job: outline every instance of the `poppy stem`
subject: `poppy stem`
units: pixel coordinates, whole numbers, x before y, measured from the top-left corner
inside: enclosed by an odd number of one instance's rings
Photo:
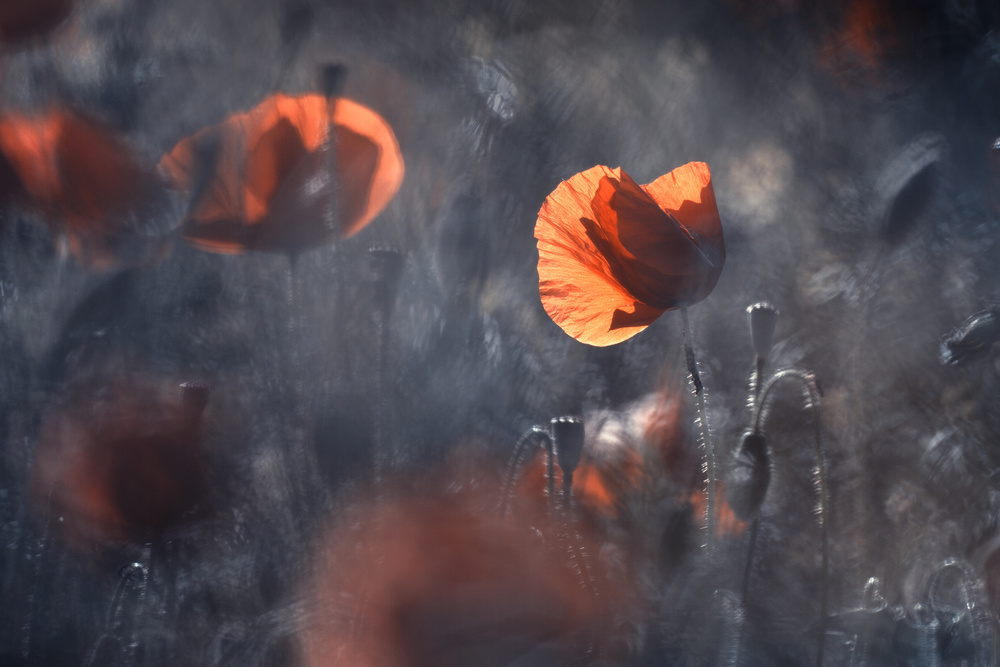
[[[547,452],[553,448],[552,438],[547,428],[535,425],[518,440],[504,476],[499,509],[502,518],[506,518],[509,512],[509,506],[521,469],[526,461],[526,454],[529,450],[527,445],[535,438],[542,438],[546,443]],[[553,467],[554,457],[550,455],[548,461],[548,487],[551,503],[555,490],[554,471]]]
[[[741,595],[740,602],[745,615],[749,597],[749,585],[760,524],[759,509],[751,522],[748,535],[743,575],[741,587]],[[766,361],[764,356],[757,354],[755,358],[755,364],[750,376],[749,391],[747,404],[753,417],[760,402]],[[741,624],[736,650],[736,660],[733,664],[739,664],[739,657],[742,645],[743,624]]]
[[[706,475],[706,516],[705,520],[707,561],[710,565],[714,557],[715,539],[715,452],[711,437],[708,421],[705,391],[702,383],[692,342],[693,338],[687,306],[683,304],[680,309],[683,327],[685,354],[689,379],[697,398],[698,420],[701,430],[701,441],[705,454],[704,471]]]
[[[821,534],[821,571],[817,666],[823,663],[828,604],[829,554],[828,518],[829,514],[829,504],[825,460],[825,450],[822,438],[820,393],[814,376],[810,373],[796,369],[785,369],[774,374],[764,386],[754,408],[753,431],[754,435],[762,435],[763,409],[767,399],[777,383],[787,378],[799,381],[807,392],[807,407],[811,407],[813,412],[816,473],[815,483],[819,502],[819,513],[818,517]]]

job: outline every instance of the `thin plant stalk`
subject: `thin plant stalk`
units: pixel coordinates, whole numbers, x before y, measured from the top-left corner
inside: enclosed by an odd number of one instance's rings
[[[744,568],[741,589],[740,603],[745,615],[747,609],[749,594],[749,585],[760,524],[760,515],[758,511],[751,522],[748,535]],[[758,354],[755,358],[755,365],[751,375],[748,405],[752,414],[759,404],[763,387],[763,380],[766,361],[765,357]],[[743,623],[741,623],[735,649],[735,658],[732,664],[738,665],[742,647]]]
[[[822,565],[820,589],[820,613],[818,633],[817,667],[823,663],[828,605],[829,551],[828,521],[829,511],[827,480],[825,466],[825,451],[822,438],[820,396],[815,380],[811,374],[795,369],[785,369],[772,376],[762,390],[754,410],[753,432],[759,436],[762,430],[763,408],[767,398],[777,383],[786,378],[797,380],[802,384],[808,395],[813,414],[816,464],[816,487],[819,500],[819,522],[821,534],[821,561]]]
[[[550,504],[555,500],[554,458],[554,445],[549,431],[543,427],[535,425],[518,440],[504,476],[499,509],[501,516],[506,518],[509,513],[510,504],[521,469],[526,461],[526,454],[529,450],[527,445],[535,438],[540,438],[544,440],[546,449],[549,454],[547,465],[547,487]]]
[[[751,523],[748,540],[745,565],[741,590],[741,603],[745,609],[748,599],[749,581],[751,573],[754,554],[760,526],[760,516],[758,512]],[[751,387],[749,407],[755,412],[760,402],[763,385],[763,375],[766,361],[764,357],[756,355],[755,366],[751,380]]]
[[[683,329],[685,354],[690,382],[697,398],[698,418],[701,429],[701,441],[705,454],[704,471],[706,475],[706,548],[708,564],[711,564],[714,555],[715,541],[715,497],[716,493],[715,466],[715,452],[710,433],[707,412],[705,392],[700,376],[692,340],[693,339],[687,306],[685,305],[680,308]]]

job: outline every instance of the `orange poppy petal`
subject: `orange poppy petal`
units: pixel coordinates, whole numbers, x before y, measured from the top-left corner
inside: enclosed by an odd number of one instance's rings
[[[81,261],[92,268],[110,268],[118,260],[122,246],[130,239],[135,240],[131,221],[148,219],[161,203],[162,185],[154,173],[139,163],[128,148],[101,124],[63,110],[53,110],[37,116],[10,114],[0,117],[0,152],[17,180],[13,188],[4,186],[10,192],[23,194],[30,204],[49,218],[49,222],[67,237],[69,250]]]
[[[591,204],[595,221],[583,221],[589,235],[608,262],[616,282],[624,286],[639,302],[661,309],[673,309],[684,303],[694,303],[705,297],[713,288],[721,266],[716,247],[684,227],[675,217],[661,210],[644,190],[623,172],[620,180],[602,178]]]
[[[367,139],[378,147],[378,155],[373,168],[367,194],[362,200],[365,204],[356,213],[352,213],[341,222],[343,236],[348,237],[358,232],[381,212],[393,198],[401,185],[405,172],[402,154],[392,129],[384,119],[372,110],[348,99],[338,98],[334,108],[333,121],[337,130],[338,149],[337,162],[342,192],[360,174],[369,173],[370,151],[358,141],[349,141],[346,131]],[[359,192],[361,188],[352,188],[350,192]]]
[[[540,289],[541,300],[547,313],[563,330],[579,341],[596,346],[608,346],[628,339],[653,322],[664,311],[639,302],[615,278],[607,258],[600,252],[587,232],[585,221],[594,215],[590,204],[603,177],[619,177],[616,171],[603,166],[596,166],[561,183],[541,207],[534,234],[538,241]]]
[[[673,216],[688,230],[713,244],[721,246],[723,239],[723,231],[712,184],[709,166],[702,162],[692,162],[677,168],[646,185],[641,186],[663,210]],[[723,245],[722,246],[722,262],[725,258]]]
[[[648,185],[639,187],[623,170],[596,166],[563,182],[549,195],[539,212],[535,230],[539,253],[540,296],[545,310],[566,333],[586,344],[605,346],[623,341],[650,325],[663,311],[704,299],[715,287],[725,258],[721,228],[707,164],[693,163],[679,168]]]
[[[197,193],[198,198],[184,223],[185,238],[206,250],[229,253],[250,250],[295,251],[329,242],[335,235],[331,230],[329,206],[335,198],[339,203],[340,235],[347,238],[357,232],[382,211],[398,190],[404,174],[402,156],[390,127],[378,114],[352,100],[338,99],[330,106],[325,97],[315,94],[293,97],[276,93],[248,113],[234,115],[218,125],[181,140],[161,161],[161,168],[180,189]],[[329,123],[333,123],[337,160],[330,161],[326,149]],[[213,153],[213,168],[199,180],[206,152]],[[333,197],[329,173],[331,169],[336,173],[337,189]],[[210,151],[201,149],[213,141],[220,145]]]

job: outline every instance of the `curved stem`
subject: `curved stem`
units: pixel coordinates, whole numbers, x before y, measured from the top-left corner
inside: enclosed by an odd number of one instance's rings
[[[689,380],[696,394],[698,409],[698,419],[701,429],[701,438],[705,453],[706,495],[706,547],[708,564],[711,564],[714,553],[715,531],[715,453],[708,422],[705,392],[701,379],[693,346],[689,315],[686,305],[680,308],[682,317],[685,355],[689,374]]]
[[[795,369],[787,369],[778,372],[770,378],[763,388],[754,410],[753,429],[755,434],[761,435],[763,408],[769,395],[778,382],[786,378],[795,379],[803,385],[806,391],[813,414],[817,478],[816,483],[819,500],[819,522],[821,533],[821,553],[822,565],[820,595],[820,611],[817,665],[822,665],[824,653],[828,600],[829,558],[829,547],[828,524],[829,506],[825,461],[825,452],[822,439],[820,400],[819,391],[812,374]]]
[[[517,478],[523,465],[528,443],[534,438],[539,437],[545,439],[548,455],[547,471],[548,477],[548,489],[551,503],[554,499],[555,490],[554,469],[555,454],[553,441],[547,429],[536,424],[518,440],[505,474],[501,492],[499,510],[502,517],[506,518],[509,511],[509,506]]]

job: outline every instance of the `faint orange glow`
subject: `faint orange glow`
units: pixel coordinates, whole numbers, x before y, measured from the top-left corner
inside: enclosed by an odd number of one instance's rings
[[[682,465],[685,458],[683,415],[683,401],[675,388],[666,385],[654,395],[652,401],[640,417],[643,423],[643,439],[649,448],[659,454],[665,472],[675,477],[682,473]]]
[[[48,415],[42,427],[31,475],[30,489],[34,507],[46,517],[50,526],[72,544],[84,546],[94,543],[146,542],[203,511],[209,498],[208,467],[199,432],[202,405],[185,400],[178,385],[127,381],[93,392],[77,392],[65,404]]]
[[[185,238],[202,249],[222,253],[239,253],[251,250],[295,252],[355,234],[381,212],[397,192],[404,174],[402,155],[391,128],[376,112],[342,97],[330,102],[318,93],[293,97],[276,93],[249,112],[233,115],[221,124],[204,129],[180,141],[159,165],[180,190],[193,193],[194,200],[181,229]],[[328,130],[332,123],[335,160],[329,151]],[[336,200],[336,217],[329,205]]]
[[[716,537],[738,536],[742,534],[746,527],[746,523],[737,519],[725,496],[725,484],[717,481],[716,488],[715,519]],[[692,492],[687,498],[694,510],[695,516],[701,517],[705,516],[707,503],[705,493],[701,488]]]
[[[596,460],[585,453],[573,475],[573,499],[587,516],[613,518],[618,517],[621,504],[639,487],[645,473],[641,454],[636,449],[621,448]],[[547,454],[540,448],[535,455],[524,467],[519,487],[522,498],[540,500],[545,497],[547,485]],[[554,468],[555,489],[561,493],[563,474],[557,464]]]
[[[555,548],[540,537],[535,528],[555,534],[545,517],[521,506],[515,513],[524,522],[504,521],[496,514],[495,494],[467,490],[457,493],[399,494],[379,501],[359,503],[345,513],[323,543],[314,578],[307,589],[312,621],[303,633],[305,664],[311,667],[334,665],[377,667],[505,665],[534,651],[551,659],[553,649],[564,659],[570,659],[586,631],[607,633],[607,628],[595,623],[622,600],[622,591],[604,586],[600,596],[593,595],[566,562],[562,548]]]
[[[842,26],[826,45],[824,57],[828,62],[850,67],[874,70],[881,67],[889,52],[899,48],[898,36],[895,31],[892,13],[886,5],[879,0],[851,0],[847,5]]]
[[[726,259],[723,235],[708,165],[696,161],[680,167],[644,186],[637,185],[623,170],[597,166],[580,173],[561,183],[548,197],[539,212],[535,230],[539,254],[539,286],[542,305],[555,323],[576,340],[596,346],[612,345],[630,338],[654,322],[664,311],[703,300],[714,288]]]
[[[143,167],[124,144],[109,130],[99,123],[62,109],[53,109],[36,115],[9,113],[0,116],[0,153],[5,161],[4,170],[6,194],[22,199],[46,216],[56,233],[65,235],[71,252],[81,263],[92,268],[106,270],[117,264],[119,247],[134,231],[129,226],[133,219],[146,215],[161,192],[161,184],[153,171]]]

